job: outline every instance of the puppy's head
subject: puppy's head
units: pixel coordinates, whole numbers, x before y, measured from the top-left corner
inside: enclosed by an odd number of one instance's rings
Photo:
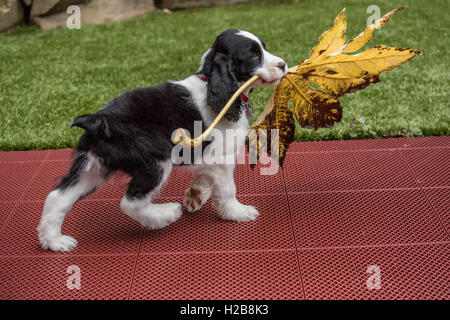
[[[227,30],[219,35],[211,48],[203,55],[202,59],[201,66],[198,72],[205,75],[208,80],[208,90],[207,103],[217,114],[241,84],[256,74],[262,78],[254,82],[252,87],[277,85],[281,79],[287,72],[287,64],[279,57],[273,55],[266,50],[265,43],[256,36],[246,31],[234,30]],[[239,119],[241,112],[241,102],[239,97],[225,116],[228,120],[235,121]]]

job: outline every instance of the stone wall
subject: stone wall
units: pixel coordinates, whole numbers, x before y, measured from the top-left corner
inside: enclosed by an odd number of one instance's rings
[[[226,5],[232,5],[234,4],[250,2],[252,0],[160,0],[155,2],[162,8],[172,9],[179,9],[197,7],[213,6]]]
[[[109,22],[115,22],[128,19],[151,12],[155,10],[153,0],[92,0],[90,1],[84,1],[80,4],[81,20],[81,25],[92,24],[99,24]],[[38,25],[43,30],[48,30],[66,26],[68,15],[64,10],[50,15],[42,16],[31,16],[32,21]]]
[[[22,23],[24,20],[24,11],[23,4],[18,0],[0,0],[0,32],[11,28],[17,25]]]
[[[5,31],[23,23],[31,23],[36,24],[43,30],[53,29],[65,26],[68,15],[66,12],[68,6],[73,5],[79,5],[81,10],[81,25],[86,24],[96,24],[114,21],[119,21],[128,19],[160,9],[168,9],[173,10],[186,8],[236,4],[253,1],[251,0],[143,0],[0,0],[0,32]]]

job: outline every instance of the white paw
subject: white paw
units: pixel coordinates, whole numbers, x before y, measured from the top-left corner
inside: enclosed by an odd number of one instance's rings
[[[245,205],[240,203],[236,200],[227,204],[225,204],[223,208],[220,212],[221,218],[225,220],[229,220],[233,221],[242,222],[250,221],[256,219],[259,215],[258,210],[254,207],[249,205]]]
[[[193,213],[199,210],[202,206],[202,200],[199,195],[200,194],[194,194],[191,189],[187,189],[189,190],[186,190],[186,196],[183,201],[183,203],[186,208],[188,212]]]
[[[72,237],[66,235],[62,235],[58,237],[46,238],[41,238],[40,241],[41,245],[44,250],[59,251],[69,251],[76,247],[77,245],[77,240]]]
[[[198,200],[200,199],[198,199],[187,197],[185,197],[183,201],[183,204],[186,208],[189,213],[193,213],[201,209],[201,205]]]
[[[144,210],[143,214],[139,216],[138,220],[140,221],[142,225],[150,229],[160,229],[165,227],[174,222],[180,218],[182,214],[182,209],[180,203],[167,203],[163,204],[151,204]]]

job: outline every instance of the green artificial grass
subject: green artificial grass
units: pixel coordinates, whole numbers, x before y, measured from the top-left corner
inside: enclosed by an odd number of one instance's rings
[[[41,33],[36,27],[22,27],[0,35],[0,150],[18,150],[73,147],[82,132],[79,128],[69,129],[70,122],[78,115],[96,111],[111,99],[127,90],[183,78],[198,70],[200,57],[221,31],[230,28],[244,29],[254,33],[264,39],[270,51],[285,58],[290,67],[307,58],[310,50],[316,44],[321,33],[331,26],[336,15],[345,7],[348,24],[347,38],[353,38],[364,29],[369,15],[365,9],[375,1],[340,0],[326,1],[305,0],[301,1],[255,1],[251,4],[177,11],[172,14],[154,13],[124,22],[92,26],[82,26],[81,30],[60,29]],[[415,58],[396,70],[381,75],[382,82],[340,99],[343,109],[343,120],[332,128],[315,131],[297,128],[296,140],[343,139],[419,135],[449,135],[449,58],[447,47],[449,34],[450,12],[441,0],[413,1],[376,1],[383,14],[396,6],[410,6],[406,10],[396,13],[390,22],[375,34],[374,38],[366,47],[382,44],[394,46],[406,46],[422,50],[426,55]],[[253,91],[251,99],[258,117],[273,89],[262,88]]]

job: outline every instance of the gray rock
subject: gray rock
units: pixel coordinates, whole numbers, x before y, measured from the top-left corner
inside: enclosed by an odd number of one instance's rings
[[[49,15],[60,12],[65,12],[69,5],[76,5],[81,3],[85,0],[33,0],[32,3],[32,8],[30,14],[31,18],[38,16],[42,16]]]
[[[0,0],[0,32],[5,31],[24,21],[24,11],[20,0]]]
[[[153,0],[91,0],[90,2],[80,5],[81,13],[81,26],[89,24],[99,24],[107,22],[114,22],[128,19],[154,11],[155,9]],[[62,12],[50,16],[42,17],[36,17],[32,20],[43,30],[47,30],[54,29],[66,26],[67,19],[69,16],[66,12]]]
[[[30,7],[32,4],[33,0],[22,0],[22,1],[26,6]]]
[[[175,9],[179,9],[197,7],[215,6],[224,5],[229,5],[241,3],[247,3],[252,1],[250,0],[161,0],[159,4],[160,8]]]
[[[58,4],[59,0],[40,0],[36,1],[33,1],[32,7],[30,15],[31,17],[43,15],[49,12],[54,7]]]

